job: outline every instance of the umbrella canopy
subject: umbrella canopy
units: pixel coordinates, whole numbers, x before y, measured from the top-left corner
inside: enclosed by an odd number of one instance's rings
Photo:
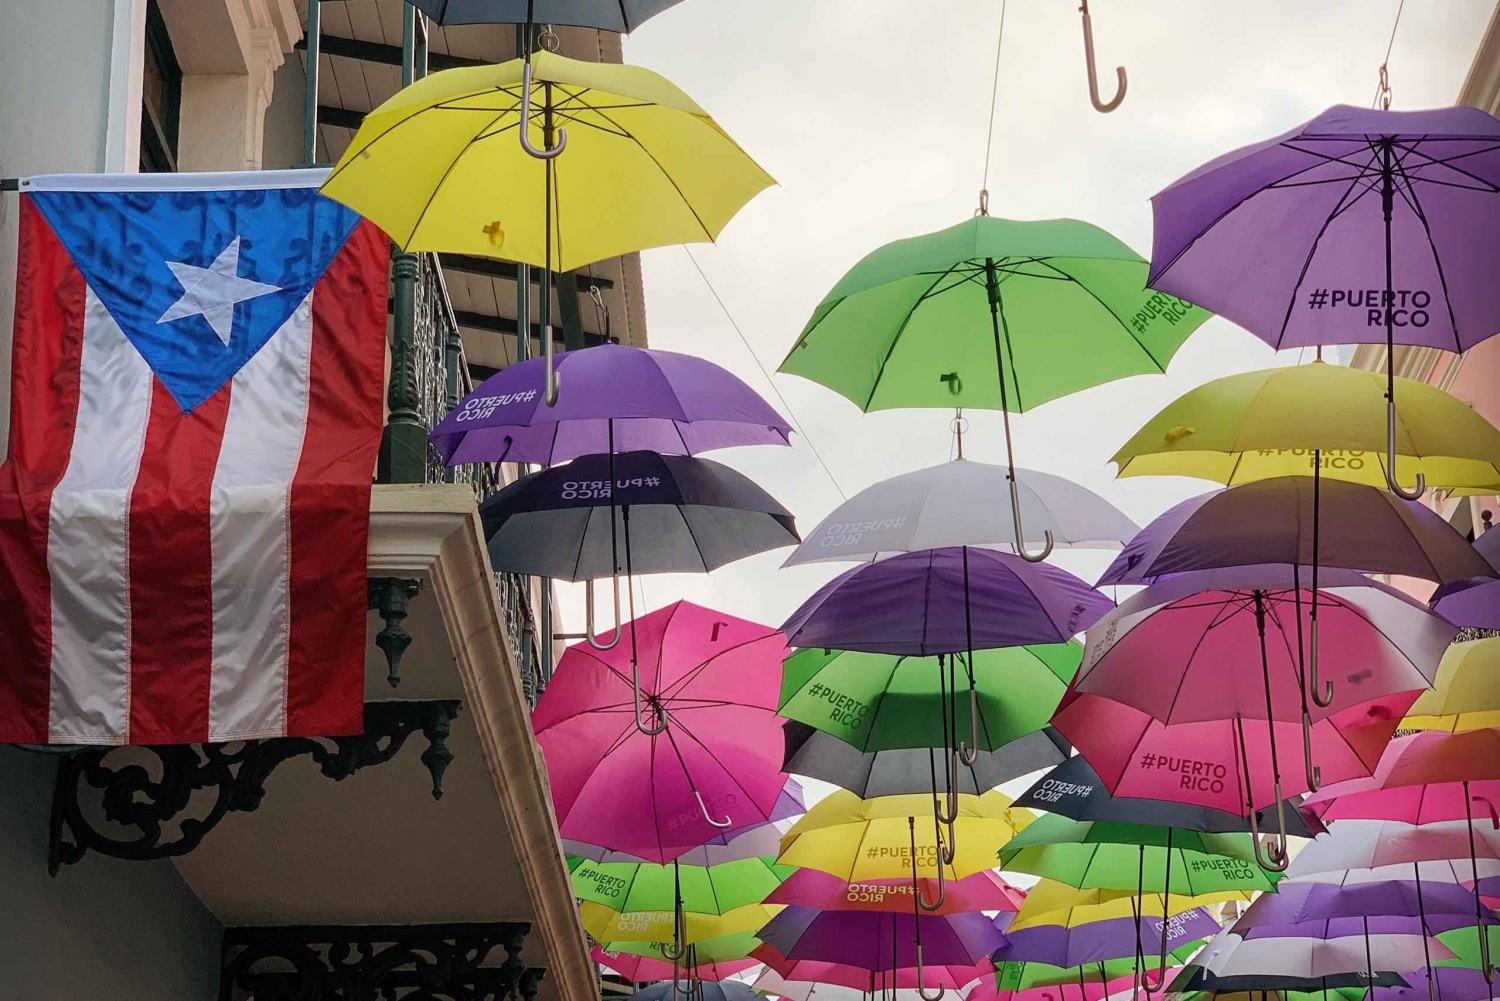
[[[1107,821],[1075,821],[1060,815],[1043,815],[1000,848],[996,855],[1003,868],[1066,883],[1075,887],[1158,892],[1173,890],[1190,896],[1227,890],[1273,889],[1279,875],[1262,869],[1257,863],[1249,834],[1203,832]]]
[[[729,830],[768,820],[782,792],[780,720],[774,714],[777,668],[785,653],[785,642],[775,630],[686,602],[679,602],[622,625],[626,640],[604,652],[580,643],[568,649],[537,705],[531,720],[546,761],[562,836],[665,863]],[[666,727],[656,734],[642,733],[631,713],[633,661],[642,667],[640,686],[650,713]]]
[[[1394,971],[1377,970],[1372,974],[1365,970],[1317,977],[1273,973],[1239,975],[1219,977],[1195,963],[1182,967],[1167,988],[1168,992],[1185,997],[1245,997],[1272,991],[1284,997],[1310,997],[1327,1001],[1328,992],[1353,989],[1362,997],[1370,986],[1406,986],[1407,982],[1402,975]]]
[[[912,882],[909,877],[852,883],[828,873],[804,867],[792,873],[764,899],[768,903],[792,905],[828,911],[849,911],[909,914],[912,908]],[[943,903],[931,913],[939,915],[984,911],[1016,912],[1026,897],[1025,892],[1011,885],[997,872],[987,869],[947,885]],[[938,896],[932,879],[920,879],[917,887],[926,900]]]
[[[1112,795],[1090,763],[1081,755],[1068,758],[1015,799],[1015,805],[1045,811],[1078,820],[1141,824],[1217,833],[1246,832],[1250,829],[1248,819],[1238,814],[1191,804],[1148,799],[1136,799]],[[1287,800],[1282,807],[1289,835],[1307,838],[1315,837],[1327,830],[1311,811],[1302,809],[1299,801]],[[1274,806],[1258,811],[1258,827],[1274,822]]]
[[[1477,1001],[1493,998],[1493,987],[1486,982],[1479,968],[1451,967],[1433,967],[1409,972],[1405,977],[1414,984],[1421,984],[1431,976],[1435,986],[1435,996],[1445,1001]],[[1429,999],[1434,996],[1426,987],[1392,985],[1374,987],[1370,1001],[1420,1001],[1424,997]],[[1358,1001],[1357,997],[1348,1001]]]
[[[1229,890],[1192,896],[1137,891],[1134,887],[1127,890],[1080,889],[1060,881],[1043,878],[1027,893],[1026,902],[1008,925],[1009,930],[1019,931],[1032,926],[1062,923],[1074,911],[1080,914],[1079,923],[1124,917],[1140,914],[1148,916],[1176,915],[1197,907],[1229,902],[1248,904],[1258,892],[1251,889]]]
[[[534,358],[509,365],[476,388],[433,429],[428,439],[448,464],[482,461],[513,461],[551,465],[589,454],[648,450],[664,454],[695,454],[736,445],[789,445],[790,426],[772,407],[732,373],[707,360],[690,355],[626,345],[605,344],[555,355],[558,377],[567,381],[569,392],[550,407],[545,404],[545,358]]]
[[[579,904],[579,915],[584,929],[597,941],[611,943],[617,941],[675,943],[689,944],[743,932],[755,932],[764,926],[779,909],[757,903],[745,905],[722,914],[684,913],[679,920],[674,910],[620,912],[590,900]]]
[[[1002,547],[1013,553],[1015,540],[1008,469],[1003,466],[961,459],[883,480],[863,490],[834,509],[787,559],[783,566],[842,560],[867,560],[903,552],[963,545]],[[1102,497],[1063,477],[1017,468],[1016,477],[1025,531],[1024,544],[1042,546],[1049,532],[1058,548],[1113,548],[1123,545],[1139,530],[1131,520]]]
[[[1332,988],[1308,991],[1289,990],[1222,991],[1218,992],[1192,991],[1181,995],[1179,1001],[1208,1001],[1214,997],[1222,1001],[1362,1001],[1366,994],[1364,986]],[[1379,989],[1410,991],[1405,986]]]
[[[796,870],[792,867],[776,865],[773,858],[746,859],[708,867],[675,864],[601,863],[575,857],[568,859],[574,896],[583,901],[591,901],[620,912],[653,911],[671,911],[679,898],[684,912],[721,915],[745,905],[763,902],[771,891]]]
[[[1481,857],[1473,863],[1465,859],[1434,860],[1383,866],[1365,869],[1334,870],[1293,876],[1293,883],[1322,884],[1346,888],[1372,884],[1420,880],[1424,894],[1430,884],[1447,884],[1474,887],[1476,870],[1481,878],[1500,873],[1500,861]],[[1470,895],[1471,909],[1475,898]]]
[[[779,714],[810,725],[835,736],[863,752],[948,746],[951,736],[984,750],[995,750],[1044,727],[1075,674],[1084,652],[1081,643],[1066,642],[1053,644],[976,649],[971,658],[957,654],[945,665],[943,657],[861,652],[815,647],[794,653],[783,666]],[[970,673],[974,677],[979,734],[971,734],[969,713],[958,713],[956,736],[949,731],[956,724],[947,719],[956,683],[965,684]]]
[[[863,798],[947,791],[949,773],[945,755],[939,747],[862,751],[831,733],[820,730],[791,719],[783,725],[787,751],[782,770],[835,784]],[[1064,761],[1070,746],[1048,726],[1040,730],[1023,735],[993,751],[978,751],[971,766],[958,762],[958,792],[977,796],[1003,783]]]
[[[690,966],[700,969],[709,964],[732,964],[744,961],[760,943],[752,931],[742,931],[696,941],[690,945],[688,955],[678,962],[679,973]],[[673,947],[671,942],[633,941],[615,941],[600,944],[599,949],[622,963],[628,963],[635,959],[645,960],[649,963],[664,963],[670,968],[672,961],[667,954]],[[655,967],[648,966],[640,968],[639,972],[653,971]]]
[[[1462,820],[1415,825],[1396,821],[1346,819],[1333,824],[1331,836],[1313,841],[1301,851],[1288,871],[1300,875],[1351,869],[1366,869],[1429,861],[1467,860],[1470,856],[1470,825]],[[1485,824],[1475,824],[1472,830],[1474,845],[1479,858],[1500,859],[1500,832]]]
[[[1441,806],[1423,814],[1424,801],[1436,792],[1438,800],[1451,798],[1454,791],[1443,787],[1500,783],[1500,728],[1485,728],[1459,733],[1425,731],[1393,740],[1381,756],[1372,776],[1325,787],[1307,798],[1307,804],[1319,809],[1328,804],[1346,807],[1334,818],[1332,806],[1319,811],[1325,820],[1358,817],[1395,820],[1423,824],[1439,820],[1469,819],[1461,803],[1458,816],[1447,816]],[[1367,793],[1394,793],[1406,790],[1391,797],[1375,796],[1365,799]],[[1358,809],[1367,805],[1373,808],[1367,812]]]
[[[1482,577],[1439,588],[1431,597],[1432,607],[1455,624],[1465,627],[1500,630],[1500,582]],[[1495,572],[1500,573],[1500,532],[1484,531],[1474,543],[1474,548]]]
[[[867,411],[912,406],[1028,410],[1057,397],[1134,374],[1163,372],[1175,351],[1209,314],[1184,302],[1143,289],[1147,266],[1132,250],[1099,228],[1076,220],[1014,221],[980,215],[940,232],[898,241],[874,251],[853,267],[819,305],[779,370],[821,382]]]
[[[767,820],[733,828],[680,855],[677,860],[682,865],[709,867],[729,862],[765,856],[774,857],[778,853],[781,834],[806,810],[802,785],[795,779],[789,778]],[[572,839],[562,839],[565,855],[606,863],[643,863],[651,860]]]
[[[1500,252],[1500,121],[1471,106],[1403,112],[1336,106],[1287,133],[1225,154],[1194,170],[1153,197],[1154,232],[1150,286],[1219,312],[1277,348],[1386,341],[1390,325],[1398,342],[1462,352],[1500,329],[1500,291],[1487,277]],[[1395,314],[1387,325],[1383,305]]]
[[[868,1001],[867,995],[874,992],[841,984],[809,981],[787,981],[774,969],[767,967],[753,983],[754,990],[762,995],[789,999],[793,1001]],[[918,991],[912,988],[896,989],[893,1001],[921,1001]],[[883,998],[889,998],[892,992],[888,989],[880,993]]]
[[[597,579],[619,573],[706,572],[753,554],[797,542],[794,516],[744,475],[712,460],[642,451],[614,455],[591,455],[520,478],[484,501],[479,508],[494,569],[572,581]]]
[[[1247,939],[1227,928],[1206,945],[1193,963],[1212,976],[1217,986],[1240,990],[1299,986],[1329,977],[1328,986],[1352,986],[1332,981],[1340,975],[1412,970],[1424,964],[1424,938],[1421,934],[1372,933],[1333,938],[1293,937],[1267,937]],[[1450,951],[1434,943],[1428,945],[1433,956],[1442,957]],[[1179,989],[1180,979],[1168,989]],[[1380,959],[1372,970],[1373,956]]]
[[[1112,458],[1122,475],[1183,475],[1231,485],[1287,475],[1311,475],[1316,468],[1322,477],[1384,486],[1386,379],[1376,373],[1319,362],[1226,376],[1200,385],[1172,402],[1138,430]],[[1500,430],[1455,397],[1416,380],[1396,379],[1400,401],[1395,438],[1400,483],[1411,484],[1420,472],[1429,486],[1488,486],[1500,483]]]
[[[700,1001],[759,1001],[759,996],[748,984],[738,981],[703,981],[693,992]],[[668,981],[649,985],[631,996],[632,1001],[678,1001],[681,993],[675,983]]]
[[[791,645],[914,656],[924,656],[1029,644],[1062,643],[1089,627],[1112,607],[1111,601],[1078,578],[1046,563],[1032,563],[1018,555],[965,547],[951,547],[899,555],[850,569],[819,589],[781,627]],[[972,629],[965,629],[965,593],[969,596]]]
[[[1150,972],[1162,969],[1157,955],[1146,955],[1142,961],[1132,958],[1101,961],[1074,967],[1060,967],[1045,963],[1013,960],[996,964],[995,993],[1003,1000],[1010,991],[1016,996],[1031,997],[1041,1001],[1089,1001],[1121,990],[1143,971]],[[990,993],[980,993],[977,998],[991,997]],[[1052,988],[1050,994],[1038,988]]]
[[[887,968],[878,970],[842,964],[803,960],[790,960],[780,955],[775,948],[763,943],[752,954],[785,981],[808,982],[836,985],[862,991],[942,987],[956,990],[993,974],[994,967],[987,959],[980,964],[955,966],[925,963],[920,971],[914,966],[901,967],[893,971]]]
[[[1318,922],[1355,920],[1366,917],[1432,917],[1447,915],[1473,922],[1472,896],[1458,883],[1423,882],[1419,893],[1416,879],[1393,879],[1343,884],[1302,881],[1300,877],[1289,877],[1278,885],[1276,894],[1261,894],[1240,918],[1245,928],[1235,927],[1237,931],[1263,926],[1303,925]]]
[[[653,16],[676,5],[682,0],[407,0],[440,25],[489,24],[544,24],[590,28],[619,33],[628,33]]]
[[[787,906],[759,931],[759,937],[786,959],[826,962],[877,971],[918,965],[917,942],[921,942],[922,964],[971,966],[984,961],[1007,940],[992,920],[979,913],[957,913],[939,916],[923,915],[914,917],[909,906],[906,912],[823,911],[810,907]]]
[[[1403,729],[1438,730],[1456,732],[1500,726],[1500,636],[1452,644],[1444,654],[1431,690],[1421,693],[1402,722]]]
[[[1022,960],[1062,967],[1072,967],[1100,961],[1135,957],[1143,942],[1152,942],[1162,935],[1164,922],[1169,955],[1178,960],[1188,959],[1202,941],[1218,933],[1220,926],[1203,908],[1191,908],[1167,918],[1156,916],[1097,917],[1081,906],[1060,915],[1056,923],[1038,924],[1005,933],[1008,942],[994,954],[997,962]]]
[[[1486,962],[1486,953],[1481,947],[1476,925],[1438,933],[1436,941],[1453,954],[1451,958],[1439,958],[1435,949],[1433,963],[1434,967],[1451,966],[1479,970]],[[1500,925],[1486,924],[1485,937],[1490,953],[1500,946]]]
[[[526,61],[444,70],[415,81],[368,114],[321,191],[373,221],[407,251],[467,253],[569,271],[601,259],[657,246],[710,241],[748,200],[773,182],[691,98],[657,74],[637,66],[577,61],[543,50]],[[533,146],[555,148],[548,124],[567,128],[566,154],[539,160],[514,140],[525,96],[530,102],[529,136]]]
[[[1103,1001],[1107,998],[1117,998],[1121,1001],[1135,1001],[1139,983],[1132,972],[1123,976],[1115,976],[1108,981],[1086,980],[1081,985],[1076,976],[1069,982],[1030,987],[1024,990],[997,989],[995,978],[988,978],[971,989],[965,996],[964,1001]],[[1003,965],[1006,970],[1027,965],[1022,963],[1011,962]],[[1040,964],[1030,964],[1036,969],[1054,970],[1061,969]],[[1118,961],[1112,961],[1109,965],[1118,969]]]
[[[1193,497],[1174,506],[1135,536],[1100,578],[1098,584],[1144,584],[1163,574],[1257,564],[1305,565],[1317,562],[1326,567],[1400,574],[1447,584],[1495,572],[1458,532],[1430,508],[1371,486],[1336,480],[1319,485],[1307,476],[1282,476]],[[1314,552],[1315,502],[1338,516],[1320,521]]]
[[[638,983],[669,979],[674,975],[674,965],[671,961],[617,952],[608,952],[596,944],[591,951],[591,960],[631,982]],[[701,960],[689,967],[685,960],[675,965],[675,970],[680,979],[686,975],[705,982],[719,982],[748,970],[760,964],[749,958],[722,960]],[[695,943],[694,950],[701,950],[716,940]]]
[[[933,809],[932,795],[889,796],[864,801],[848,791],[837,790],[815,805],[782,839],[781,864],[808,867],[833,874],[849,882],[908,877],[915,876],[937,878],[939,848],[935,826],[927,820]],[[993,867],[993,845],[1003,843],[1034,819],[1029,811],[1011,809],[1011,799],[996,790],[977,796],[960,795],[954,827],[959,836],[952,864],[943,866],[946,881],[956,880]]]

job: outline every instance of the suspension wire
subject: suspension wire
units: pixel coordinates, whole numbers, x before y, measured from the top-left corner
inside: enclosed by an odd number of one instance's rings
[[[1391,89],[1389,85],[1388,65],[1404,7],[1405,0],[1400,0],[1388,42],[1387,50],[1379,68],[1379,81],[1371,107],[1381,106],[1388,111],[1391,101]]]
[[[790,405],[779,389],[748,340],[726,304],[689,248],[684,244],[682,248],[697,271],[774,394],[779,401],[795,429],[813,453],[828,479],[843,500],[847,500],[848,496],[840,485],[829,467],[807,433]]]
[[[986,137],[984,167],[980,197],[980,214],[988,216],[988,188],[993,142],[994,126],[997,104],[1000,69],[1007,1],[1002,0],[1000,7],[1000,16],[993,75],[991,100]]]

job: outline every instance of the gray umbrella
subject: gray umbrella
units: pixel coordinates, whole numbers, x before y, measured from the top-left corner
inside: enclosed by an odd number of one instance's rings
[[[682,0],[407,0],[441,25],[478,24],[549,24],[601,29],[621,33],[630,32],[651,17],[676,5]]]
[[[793,515],[741,473],[711,460],[641,451],[613,455],[614,491],[610,487],[610,455],[593,455],[522,478],[486,500],[479,508],[494,569],[579,582],[630,573],[705,572],[753,554],[798,542]]]
[[[946,753],[940,748],[914,748],[864,752],[833,735],[792,719],[783,724],[786,748],[782,771],[825,781],[851,791],[863,799],[894,795],[947,792]],[[1064,762],[1070,749],[1068,743],[1050,727],[1024,735],[993,751],[979,751],[973,764],[959,767],[959,793],[979,795],[1020,776]]]

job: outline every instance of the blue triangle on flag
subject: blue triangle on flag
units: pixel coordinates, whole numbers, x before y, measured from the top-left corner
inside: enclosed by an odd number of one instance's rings
[[[40,190],[29,194],[100,301],[186,414],[215,394],[282,327],[323,274],[360,219],[357,214],[308,187],[251,190],[74,191]]]

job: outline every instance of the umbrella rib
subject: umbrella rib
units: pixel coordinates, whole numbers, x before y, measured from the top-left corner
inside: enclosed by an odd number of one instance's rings
[[[1491,193],[1500,193],[1500,186],[1462,168],[1453,166],[1454,160],[1500,151],[1500,144],[1492,145],[1484,149],[1466,151],[1451,157],[1434,157],[1419,149],[1419,145],[1428,144],[1438,141],[1437,137],[1426,136],[1409,145],[1396,143],[1411,155],[1423,158],[1423,165],[1442,166],[1466,177],[1484,186],[1480,188],[1472,188],[1452,182],[1439,181],[1424,177],[1419,179],[1424,183],[1441,184],[1466,190],[1479,190]]]
[[[682,201],[702,230],[708,242],[712,243],[714,238],[698,213],[696,208],[682,191],[677,182],[655,156],[628,130],[608,116],[601,113],[601,117],[620,130],[624,136],[636,145],[651,161],[677,192]],[[692,118],[697,119],[697,115],[687,115]]]
[[[1454,351],[1460,353],[1463,349],[1460,339],[1457,320],[1454,314],[1445,271],[1430,226],[1417,194],[1414,181],[1406,174],[1404,160],[1397,160],[1395,169],[1407,182],[1407,191],[1402,192],[1403,200],[1407,200],[1415,216],[1421,223],[1431,251],[1433,262],[1437,272],[1454,337]]]
[[[440,193],[442,188],[467,151],[482,137],[477,133],[450,162],[424,204],[411,228],[406,244],[410,244],[431,206]],[[516,106],[509,109],[501,110],[479,129],[480,134],[491,127],[506,115],[518,110]]]
[[[1176,703],[1180,697],[1193,661],[1212,630],[1221,622],[1220,617],[1223,612],[1222,608],[1201,632],[1186,660],[1166,712],[1167,720],[1162,720],[1163,728],[1167,726],[1175,709]]]
[[[437,105],[433,105],[421,109],[393,124],[369,140],[361,149],[362,153],[406,123],[419,116],[434,110],[439,110]],[[361,157],[356,155],[333,169],[323,183],[325,186]]]
[[[1143,351],[1160,373],[1165,374],[1166,368],[1152,353],[1120,317],[1091,290],[1081,282],[1051,262],[1053,259],[1041,260],[1043,266],[1055,271],[1065,280],[1071,282],[1096,301],[1099,305],[1126,333],[1131,339]]]
[[[1274,346],[1277,351],[1281,348],[1297,302],[1302,284],[1318,251],[1321,240],[1334,220],[1339,216],[1350,194],[1359,183],[1359,178],[1355,178],[1341,195],[1332,212],[1324,221],[1317,234],[1312,241],[1296,281],[1287,300],[1285,315]]]
[[[676,505],[684,526],[687,530],[694,548],[698,555],[700,564],[705,574],[710,572],[712,568],[708,566],[706,557],[689,518],[687,509],[690,505]]]
[[[679,720],[677,729],[681,734],[690,739],[710,758],[728,780],[745,795],[746,799],[765,820],[765,815],[750,793],[731,770],[725,766],[700,738]],[[668,741],[676,755],[684,775],[690,786],[697,790],[673,731],[669,729],[666,733]],[[768,714],[775,715],[768,710]]]
[[[673,692],[680,692],[685,685],[695,678],[721,657],[747,646],[770,639],[779,634],[773,633],[768,633],[751,637],[720,650],[686,673],[661,694],[665,697],[671,697]]]
[[[871,390],[861,410],[868,412],[874,396],[878,390],[887,365],[916,310],[925,300],[926,296],[948,275],[958,266],[955,265],[940,273],[931,286],[914,301],[893,335],[884,357],[873,381]],[[840,305],[847,300],[847,296],[840,301]]]

